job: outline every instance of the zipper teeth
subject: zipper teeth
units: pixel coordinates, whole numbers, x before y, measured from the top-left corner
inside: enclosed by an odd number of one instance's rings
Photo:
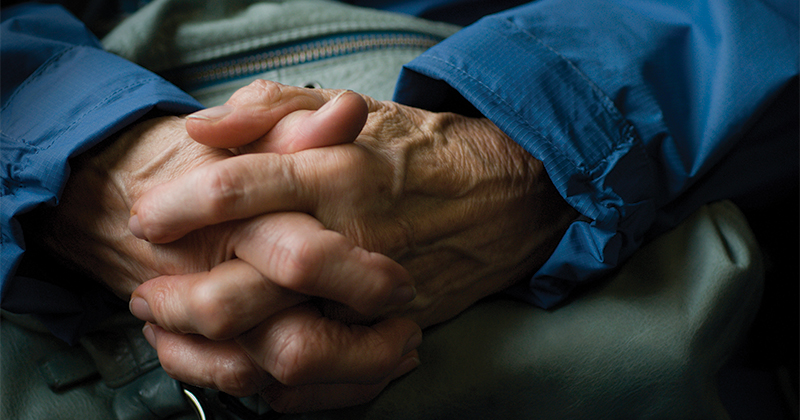
[[[178,86],[195,88],[220,82],[250,76],[285,67],[366,51],[391,48],[429,48],[440,42],[442,38],[426,34],[402,32],[376,32],[372,33],[344,34],[328,37],[270,50],[252,53],[242,57],[186,67],[169,72],[166,77]]]

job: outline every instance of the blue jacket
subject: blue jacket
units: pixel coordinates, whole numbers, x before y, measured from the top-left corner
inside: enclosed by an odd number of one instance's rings
[[[511,292],[544,308],[560,303],[574,287],[611,271],[649,238],[667,230],[704,203],[730,197],[742,205],[768,202],[786,180],[796,181],[798,172],[797,135],[798,14],[796,2],[712,1],[702,5],[692,1],[540,0],[478,20],[405,66],[395,91],[397,101],[436,111],[453,111],[486,116],[543,163],[562,196],[583,215],[572,224],[552,256],[530,281],[516,287]],[[19,216],[41,205],[55,205],[69,174],[68,159],[92,147],[156,108],[168,113],[188,113],[201,107],[191,97],[145,69],[105,52],[80,22],[56,6],[26,6],[3,11],[2,20],[2,220],[2,306],[9,311],[38,314],[61,338],[72,340],[115,308],[115,299],[90,286],[77,290],[46,278],[24,278],[15,275],[25,248]],[[491,9],[520,2],[482,2],[486,8],[462,6],[470,0],[396,1],[349,1],[467,24]]]

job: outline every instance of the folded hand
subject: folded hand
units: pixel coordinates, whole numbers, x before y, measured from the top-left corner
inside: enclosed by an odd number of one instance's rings
[[[260,80],[236,92],[225,107],[206,111],[186,123],[190,135],[200,142],[217,147],[231,147],[238,155],[204,166],[146,192],[134,205],[131,225],[139,236],[158,243],[168,243],[205,226],[290,211],[310,215],[326,228],[344,235],[362,248],[392,257],[411,273],[417,290],[416,299],[404,306],[386,308],[382,316],[409,316],[424,327],[449,319],[479,299],[503,289],[534,271],[551,253],[575,213],[556,192],[540,164],[488,120],[425,111],[389,102],[380,102],[348,92],[293,88]],[[305,103],[321,97],[329,103],[325,110],[351,116],[352,125],[342,118],[336,125],[307,124],[307,115],[299,111],[277,121],[270,105],[276,100]],[[364,318],[340,305],[326,304],[326,313],[353,316],[352,320]],[[357,116],[364,101],[369,112],[363,130],[352,130],[362,120]],[[266,258],[262,251],[254,248],[247,258],[253,261]],[[341,141],[358,134],[354,142]],[[302,252],[316,252],[312,246]]]
[[[319,298],[336,299],[370,317],[387,306],[404,303],[413,298],[410,276],[400,265],[385,256],[368,251],[304,213],[273,213],[216,225],[194,231],[169,244],[153,244],[135,238],[127,229],[131,206],[141,194],[194,169],[211,167],[234,156],[229,150],[207,147],[188,138],[183,118],[165,117],[141,122],[101,148],[93,150],[72,162],[73,171],[58,207],[42,216],[41,239],[49,248],[126,299],[135,291],[130,310],[149,323],[144,333],[158,351],[161,364],[173,377],[195,385],[216,388],[238,396],[261,392],[276,408],[287,411],[319,409],[354,404],[371,399],[391,380],[418,366],[416,348],[422,339],[419,327],[408,319],[391,319],[368,325],[351,325],[322,316],[314,301]],[[340,120],[341,115],[306,112],[303,103],[277,101],[271,108],[276,119],[292,113],[305,116],[305,126],[312,126],[316,118],[327,125],[326,118]],[[312,109],[319,108],[323,102],[317,100]]]

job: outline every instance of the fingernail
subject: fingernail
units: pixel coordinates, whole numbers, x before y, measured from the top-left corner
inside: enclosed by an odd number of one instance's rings
[[[149,304],[142,298],[138,297],[134,297],[129,303],[129,309],[132,314],[137,318],[149,322],[156,322],[149,307]]]
[[[408,357],[402,361],[391,375],[392,379],[396,379],[408,373],[422,364],[418,357]]]
[[[130,231],[136,238],[141,239],[146,239],[141,225],[138,218],[138,215],[134,214],[134,215],[130,217],[128,225]]]
[[[151,325],[146,323],[142,329],[142,332],[148,342],[154,349],[157,348],[156,343],[156,338],[155,333]]]
[[[187,119],[194,119],[208,121],[217,121],[222,119],[233,112],[234,108],[225,104],[220,106],[213,107],[198,111],[192,114],[186,116]]]
[[[422,342],[422,332],[418,330],[407,342],[401,354],[404,355],[410,352],[418,347]]]
[[[416,296],[416,289],[411,284],[407,284],[399,287],[394,290],[391,294],[387,302],[388,305],[398,305],[407,303],[413,300]]]
[[[332,99],[324,104],[319,109],[317,112],[324,112],[330,109],[333,109],[335,105],[339,100],[342,96],[353,91],[349,90],[348,90],[341,92],[336,96]]]

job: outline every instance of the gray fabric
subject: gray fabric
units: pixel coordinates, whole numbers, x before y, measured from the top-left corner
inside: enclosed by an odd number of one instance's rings
[[[87,339],[81,340],[81,345],[72,347],[50,334],[32,318],[3,312],[0,333],[2,364],[0,418],[20,420],[65,419],[98,420],[127,419],[149,420],[184,413],[187,417],[171,416],[175,420],[196,418],[181,393],[160,393],[156,396],[151,392],[160,388],[150,386],[156,382],[166,386],[178,387],[178,383],[166,376],[163,370],[147,363],[136,350],[142,346],[132,345],[121,336],[141,330],[141,323],[126,315],[110,320],[101,333],[107,338],[116,334],[116,340],[101,340],[91,345]],[[143,376],[129,378],[128,382],[122,383],[117,380],[105,381],[99,371],[116,367],[123,371],[140,366]],[[116,416],[117,408],[136,417]],[[97,361],[91,357],[103,353]],[[138,359],[141,363],[130,363],[132,359]],[[74,372],[82,372],[79,377]],[[160,417],[155,414],[167,414]]]
[[[316,85],[323,88],[338,89],[349,89],[369,96],[379,100],[389,100],[393,97],[394,85],[402,66],[420,54],[422,50],[395,50],[391,51],[374,51],[355,54],[323,61],[305,64],[263,73],[256,76],[234,81],[228,83],[190,92],[202,104],[209,107],[223,104],[230,96],[232,92],[256,79],[266,79],[293,86]],[[365,70],[354,71],[353,68]],[[387,83],[387,79],[393,82]]]
[[[444,38],[456,32],[460,28],[449,24],[432,22],[405,15],[354,7],[326,0],[262,1],[169,0],[156,0],[117,27],[102,40],[106,49],[156,72],[163,72],[167,70],[267,47],[335,34],[358,32],[385,31],[418,32]],[[383,100],[390,100],[401,66],[423,52],[423,47],[364,52],[263,73],[257,77],[297,86],[315,83],[324,88],[350,89]],[[256,78],[250,77],[190,93],[207,106],[222,104],[232,92]]]

